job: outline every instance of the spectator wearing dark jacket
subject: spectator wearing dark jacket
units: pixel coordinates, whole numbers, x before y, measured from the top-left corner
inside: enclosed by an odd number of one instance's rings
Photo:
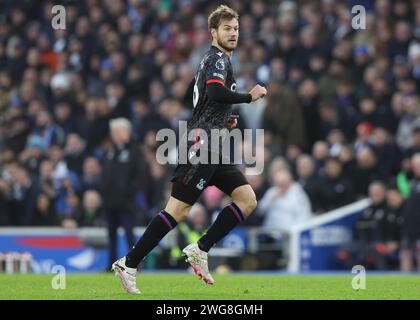
[[[136,99],[133,103],[132,107],[132,111],[133,117],[132,121],[135,133],[140,141],[144,142],[146,136],[149,131],[156,132],[161,129],[170,127],[170,123],[166,120],[158,113],[152,110],[149,104],[144,101],[140,99]]]
[[[67,136],[66,145],[64,150],[65,154],[65,159],[68,169],[75,172],[80,176],[82,173],[83,160],[86,158],[85,148],[85,144],[78,134],[72,133]]]
[[[0,226],[5,226],[10,225],[10,219],[9,215],[10,209],[9,210],[10,202],[10,186],[8,182],[0,177]]]
[[[315,170],[315,165],[313,160],[309,155],[303,154],[298,157],[296,163],[297,178],[296,180],[302,187],[310,199],[311,203],[312,212],[319,213],[322,209],[321,189],[320,178],[317,174]]]
[[[37,198],[36,207],[30,221],[30,225],[39,226],[56,226],[58,222],[51,200],[48,195],[44,194],[45,193],[40,193]]]
[[[90,153],[94,151],[97,146],[102,143],[108,133],[108,123],[110,118],[110,114],[112,110],[110,106],[108,106],[103,98],[95,97],[89,97],[86,102],[84,106],[84,112],[85,116],[78,118],[78,130],[81,136],[86,142],[86,151]]]
[[[36,202],[38,191],[37,185],[29,175],[28,171],[22,167],[17,167],[17,168],[14,174],[14,180],[11,193],[12,195],[10,211],[10,220],[12,225],[20,226],[24,225],[28,225],[35,210]]]
[[[29,172],[31,176],[36,176],[39,174],[40,166],[41,162],[45,159],[45,150],[46,152],[45,146],[42,140],[39,136],[31,136],[28,140],[26,147],[23,151],[20,156],[21,161]]]
[[[112,143],[112,147],[104,155],[102,166],[103,168],[103,197],[108,225],[109,238],[110,242],[109,249],[109,267],[117,258],[117,227],[124,226],[128,247],[134,246],[135,240],[133,232],[133,228],[136,222],[136,197],[137,193],[140,189],[142,172],[143,167],[139,147],[130,142],[131,126],[130,122],[124,118],[117,118],[110,121],[110,128]]]
[[[402,230],[402,235],[401,266],[401,270],[407,272],[412,271],[414,268],[413,260],[417,259],[417,270],[420,271],[420,153],[416,153],[412,158],[412,167],[414,175],[410,196],[407,200],[403,212],[403,218],[404,220]]]
[[[263,117],[263,128],[273,136],[273,142],[278,143],[285,148],[289,145],[292,144],[296,145],[301,148],[306,148],[306,139],[303,109],[294,91],[289,88],[284,84],[277,81],[273,81],[269,83],[268,91],[272,94],[268,98],[267,105]]]
[[[78,196],[81,190],[80,181],[77,175],[73,171],[68,171],[66,175],[60,180],[60,186],[55,204],[55,208],[58,217],[63,227],[73,228],[77,226],[77,216],[79,215],[80,207],[80,200]]]
[[[321,178],[320,187],[320,197],[322,205],[324,211],[328,211],[350,203],[350,202],[354,200],[354,195],[353,188],[349,179],[342,174],[342,165],[338,159],[334,158],[330,158],[326,161],[325,170],[325,176]]]
[[[386,188],[384,184],[380,182],[374,182],[369,185],[369,198],[372,204],[364,210],[356,223],[353,232],[353,241],[342,248],[337,252],[337,257],[339,262],[343,267],[352,269],[351,268],[355,265],[361,264],[367,268],[375,268],[375,257],[374,253],[378,234],[377,229],[378,222],[384,219],[386,212]]]
[[[379,127],[374,129],[373,134],[373,148],[377,158],[378,162],[378,169],[382,177],[387,178],[396,175],[398,171],[401,159],[401,153],[399,149],[395,143],[391,139],[388,132],[383,128]]]
[[[367,193],[370,182],[377,180],[384,180],[380,173],[378,169],[377,162],[377,158],[375,154],[371,148],[366,146],[360,148],[356,153],[356,166],[352,176],[353,184],[355,190],[356,196],[360,197],[364,197]]]
[[[316,83],[313,79],[305,79],[301,84],[298,89],[299,100],[302,105],[306,128],[306,132],[307,150],[311,150],[315,142],[321,139],[321,122],[319,108],[319,102],[318,87]]]
[[[83,172],[81,178],[81,182],[82,186],[81,187],[83,192],[87,190],[91,189],[99,191],[101,190],[102,180],[102,169],[99,161],[94,157],[86,157],[83,163]]]
[[[77,216],[79,226],[87,227],[88,226],[100,227],[105,225],[105,218],[102,203],[102,199],[99,193],[95,190],[87,190],[83,195],[83,200],[81,214],[78,218]]]
[[[406,149],[404,153],[405,156],[410,156],[410,157],[416,153],[420,153],[420,126],[416,126],[418,127],[413,128],[411,135],[413,144],[412,145],[412,146]]]
[[[375,242],[371,249],[371,253],[374,259],[375,269],[388,270],[399,268],[399,254],[402,222],[403,222],[402,212],[404,204],[404,200],[397,188],[390,186],[386,192],[386,206],[384,215],[378,215],[375,228]]]
[[[47,111],[43,110],[37,114],[36,121],[36,127],[34,131],[34,134],[40,137],[47,149],[52,145],[57,144],[62,146],[65,141],[65,132],[59,126],[54,123],[52,117]]]

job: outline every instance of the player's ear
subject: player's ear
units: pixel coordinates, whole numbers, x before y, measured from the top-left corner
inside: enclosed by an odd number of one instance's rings
[[[217,38],[217,30],[215,28],[211,28],[210,31],[211,35],[213,39]]]

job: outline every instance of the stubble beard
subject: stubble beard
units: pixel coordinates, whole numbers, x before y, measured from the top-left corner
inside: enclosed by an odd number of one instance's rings
[[[236,44],[232,47],[233,46],[228,46],[228,41],[225,43],[224,43],[218,39],[217,41],[218,45],[227,51],[231,53],[232,52],[236,49],[237,45],[237,41]]]

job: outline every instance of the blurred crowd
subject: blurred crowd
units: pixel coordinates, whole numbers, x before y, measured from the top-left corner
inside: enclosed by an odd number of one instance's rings
[[[156,159],[156,132],[164,127],[177,130],[179,120],[188,120],[192,111],[184,99],[185,91],[210,43],[206,17],[221,2],[202,0],[103,0],[67,1],[3,0],[0,4],[0,225],[58,225],[69,228],[106,225],[101,186],[103,179],[103,157],[113,144],[109,136],[109,119],[124,117],[132,123],[132,141],[141,151],[144,170],[136,196],[136,225],[145,225],[165,204],[171,186],[168,180],[174,166],[159,164]],[[240,14],[240,40],[232,59],[238,91],[248,91],[257,83],[268,87],[268,97],[250,105],[235,106],[235,113],[240,114],[238,128],[265,129],[264,174],[247,176],[261,205],[246,224],[287,229],[313,215],[317,215],[368,196],[373,181],[385,195],[387,191],[401,198],[401,206],[414,194],[411,185],[413,179],[412,158],[420,149],[420,0],[397,0],[245,1],[224,1]],[[210,189],[201,196],[199,211],[204,211],[206,226],[225,198],[218,190]],[[62,4],[66,9],[65,30],[51,28],[52,6]],[[352,5],[363,5],[366,10],[366,28],[352,28]],[[394,210],[393,205],[382,196],[381,204]],[[420,210],[409,214],[420,216]]]

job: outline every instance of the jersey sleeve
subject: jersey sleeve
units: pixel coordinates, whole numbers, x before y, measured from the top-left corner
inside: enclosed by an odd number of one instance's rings
[[[226,60],[223,56],[221,58],[219,55],[215,54],[215,55],[209,58],[208,63],[206,70],[206,84],[214,83],[218,83],[224,85],[227,78],[229,65],[228,64]]]

